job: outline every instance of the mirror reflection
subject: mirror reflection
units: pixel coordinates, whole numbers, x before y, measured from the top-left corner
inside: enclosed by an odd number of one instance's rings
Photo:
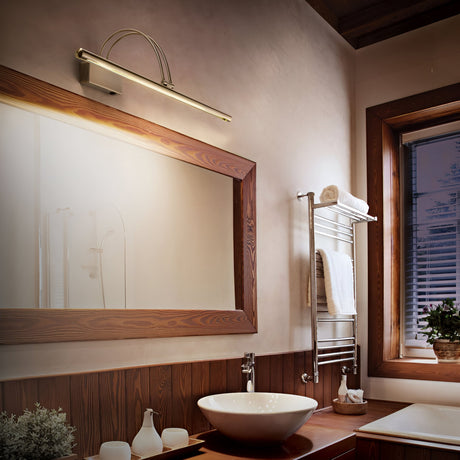
[[[150,150],[91,128],[78,126],[37,113],[0,103],[0,210],[2,218],[0,241],[0,307],[39,307],[109,309],[139,309],[160,308],[165,309],[204,308],[228,310],[235,307],[233,235],[233,193],[232,178],[156,153]]]

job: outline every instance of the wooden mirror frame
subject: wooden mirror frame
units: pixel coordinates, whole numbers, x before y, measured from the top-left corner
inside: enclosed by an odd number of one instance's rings
[[[50,110],[59,115],[68,115],[118,129],[141,140],[143,145],[167,156],[181,160],[233,178],[233,207],[235,310],[152,310],[140,309],[124,310],[63,309],[45,308],[0,308],[0,344],[12,344],[121,339],[253,333],[257,331],[256,283],[256,163],[124,112],[62,89],[0,65],[0,100],[15,105]]]

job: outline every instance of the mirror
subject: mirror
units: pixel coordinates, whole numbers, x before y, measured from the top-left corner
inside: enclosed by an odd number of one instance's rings
[[[17,242],[20,256],[13,254],[9,264],[2,256],[2,294],[0,300],[0,343],[23,343],[239,333],[256,333],[255,230],[255,163],[135,117],[0,66],[0,116],[11,123],[11,130],[2,123],[2,144],[11,151],[2,155],[2,168],[10,170],[11,183],[7,194],[18,208],[18,197],[27,197],[21,204],[31,207],[23,226],[10,225],[10,238],[2,237],[3,255]],[[10,269],[12,265],[21,276],[20,286],[12,289]],[[11,234],[29,232],[27,245]],[[34,190],[25,190],[32,183],[36,184]],[[2,198],[6,196],[3,182]]]
[[[0,212],[3,222],[0,233],[0,307],[107,308],[204,308],[226,309],[235,308],[233,266],[233,195],[232,178],[159,154],[135,144],[135,139],[125,142],[97,131],[97,123],[89,129],[76,126],[76,119],[58,120],[0,102],[0,138],[2,142],[0,153]]]

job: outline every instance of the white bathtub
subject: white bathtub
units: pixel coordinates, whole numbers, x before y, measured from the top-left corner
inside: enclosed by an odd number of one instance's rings
[[[458,445],[460,446],[460,407],[426,404],[421,404],[417,403],[361,427],[357,431],[419,440]]]

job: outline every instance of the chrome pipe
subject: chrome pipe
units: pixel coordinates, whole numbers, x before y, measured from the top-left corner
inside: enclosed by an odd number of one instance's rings
[[[355,321],[351,318],[320,318],[319,317],[318,322],[332,322],[336,323],[337,322],[353,322]]]
[[[315,234],[318,234],[324,236],[341,241],[346,243],[353,244],[353,241],[342,238],[338,236],[333,235],[318,231],[315,231]]]
[[[340,362],[348,361],[352,361],[355,359],[352,357],[350,358],[346,358],[334,360],[325,361],[323,362],[318,362],[318,365],[322,365],[335,363]]]
[[[318,215],[315,217],[319,220],[321,220],[329,223],[338,227],[343,228],[350,231],[351,233],[352,229],[352,224],[348,225],[340,222],[334,221],[333,219],[327,218],[323,216]]]
[[[341,337],[337,338],[334,338],[318,339],[318,342],[334,342],[351,340],[355,340],[355,337]]]
[[[348,237],[352,238],[353,236],[352,228],[349,229],[349,231],[343,230],[339,228],[331,228],[330,226],[318,223],[317,222],[316,227],[319,228],[332,232],[343,235],[346,237]]]
[[[312,360],[313,374],[312,379],[314,383],[319,383],[318,354],[318,340],[317,305],[317,288],[316,265],[315,229],[314,197],[314,193],[309,191],[308,195],[309,229],[310,265],[310,296],[312,335],[311,339],[312,343]]]
[[[340,351],[329,353],[320,353],[318,356],[319,359],[327,357],[337,356],[354,354],[354,350],[350,350],[352,351],[344,351],[340,352]]]
[[[354,348],[354,344],[346,344],[344,345],[336,345],[332,346],[318,347],[319,352],[320,351],[325,350],[329,350],[343,348]]]

